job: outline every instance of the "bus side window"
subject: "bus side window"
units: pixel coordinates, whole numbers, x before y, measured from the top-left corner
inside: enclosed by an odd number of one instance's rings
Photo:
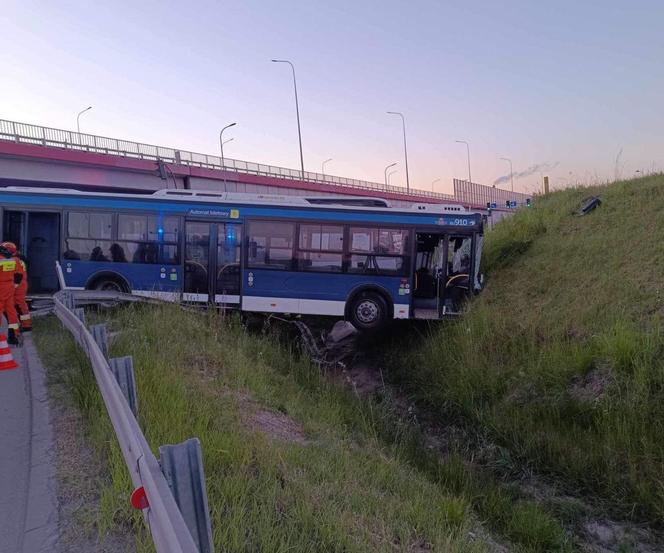
[[[466,274],[470,271],[471,251],[472,238],[468,236],[458,237],[451,236],[449,241],[448,262],[448,274],[452,275],[461,274]]]
[[[299,270],[330,272],[341,272],[343,267],[343,242],[344,228],[340,225],[316,224],[307,224],[301,223],[299,229],[298,251],[297,256]]]
[[[112,214],[100,212],[82,212],[70,211],[67,216],[67,237],[65,241],[65,251],[62,256],[66,259],[89,261],[111,261],[110,242],[112,230]]]
[[[248,226],[248,244],[253,242],[257,245],[254,252],[250,246],[248,260],[249,266],[255,268],[264,267],[285,270],[291,270],[293,266],[293,259],[295,224],[287,222],[259,221],[249,221]]]
[[[408,243],[409,231],[404,229],[388,228],[350,227],[350,261],[349,272],[394,275],[405,275],[410,265],[408,254]]]

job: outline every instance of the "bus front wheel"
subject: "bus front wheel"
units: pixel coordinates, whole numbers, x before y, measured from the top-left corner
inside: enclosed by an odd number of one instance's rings
[[[372,330],[380,327],[386,322],[388,309],[385,300],[378,294],[371,292],[363,292],[354,298],[350,307],[350,320],[355,327],[361,330]]]

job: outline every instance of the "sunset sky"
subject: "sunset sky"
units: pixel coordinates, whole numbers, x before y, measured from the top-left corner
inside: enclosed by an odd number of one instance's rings
[[[456,139],[470,141],[473,181],[491,185],[510,171],[502,156],[513,159],[516,190],[530,192],[538,187],[541,174],[549,174],[554,185],[613,177],[617,163],[622,176],[664,167],[664,60],[664,2],[644,1],[473,2],[366,0],[330,2],[302,1],[115,1],[111,2],[3,0],[0,15],[0,118],[75,130],[77,112],[91,104],[94,108],[80,118],[84,132],[218,154],[218,132],[227,123],[238,122],[224,137],[235,139],[224,149],[227,157],[298,168],[299,156],[291,74],[288,65],[270,63],[270,58],[290,58],[297,70],[305,169],[320,172],[323,159],[334,158],[325,168],[327,173],[382,182],[384,166],[399,162],[391,183],[405,186],[401,122],[387,110],[402,111],[406,117],[411,187],[429,189],[434,178],[438,192],[450,191],[452,178],[467,178],[466,150]]]

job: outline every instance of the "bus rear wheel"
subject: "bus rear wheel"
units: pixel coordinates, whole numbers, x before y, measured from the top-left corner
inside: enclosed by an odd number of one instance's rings
[[[94,288],[96,290],[102,291],[117,292],[121,293],[125,292],[125,288],[122,283],[115,279],[111,278],[102,278],[95,283]]]
[[[385,300],[378,294],[371,292],[362,292],[352,300],[349,312],[351,323],[357,328],[361,330],[373,330],[379,328],[386,322],[388,309]]]

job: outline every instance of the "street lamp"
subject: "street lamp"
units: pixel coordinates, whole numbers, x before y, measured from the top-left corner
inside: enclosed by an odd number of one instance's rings
[[[457,143],[462,143],[466,145],[467,152],[468,170],[468,179],[470,183],[472,183],[470,155],[469,144],[467,141],[463,140],[456,140]]]
[[[333,158],[329,158],[325,160],[322,163],[321,167],[322,171],[322,175],[325,176],[325,166],[328,162],[332,161]]]
[[[511,191],[514,192],[513,175],[512,163],[511,159],[504,157],[502,157],[499,159],[509,162],[510,168],[510,169]]]
[[[84,109],[77,114],[77,131],[80,136],[80,116],[86,112],[92,109],[92,106],[88,106],[88,107]],[[79,139],[80,141],[80,137],[79,135]]]
[[[238,123],[234,122],[232,123],[227,125],[221,129],[219,136],[220,143],[221,159],[221,166],[223,170],[225,164],[224,161],[224,155],[223,146],[225,142],[223,140],[222,136],[224,131],[229,128],[234,126]]]
[[[400,172],[397,170],[392,170],[394,171],[390,171],[387,175],[387,185],[391,184],[390,183],[390,177],[394,174]]]
[[[230,138],[225,140],[222,142],[222,145],[226,144],[234,140],[234,138]]]
[[[286,63],[290,65],[292,72],[293,77],[295,98],[298,133],[300,153],[301,165],[302,178],[304,179],[304,167],[302,146],[301,131],[299,111],[299,105],[297,92],[296,79],[294,65],[288,60],[284,60],[272,59],[271,61],[275,63]]]
[[[386,189],[388,184],[387,175],[387,170],[392,167],[398,164],[395,162],[391,164],[386,166],[384,172],[385,178],[384,176],[385,183]]]
[[[404,144],[405,164],[406,176],[407,190],[410,191],[409,182],[408,159],[407,154],[406,134],[405,123],[405,119],[402,113],[398,112],[389,111],[386,113],[400,116],[402,121],[403,137]]]
[[[433,180],[431,184],[432,193],[433,191],[434,193],[434,185],[435,183],[440,181],[442,179],[440,178],[436,178],[438,179]]]

